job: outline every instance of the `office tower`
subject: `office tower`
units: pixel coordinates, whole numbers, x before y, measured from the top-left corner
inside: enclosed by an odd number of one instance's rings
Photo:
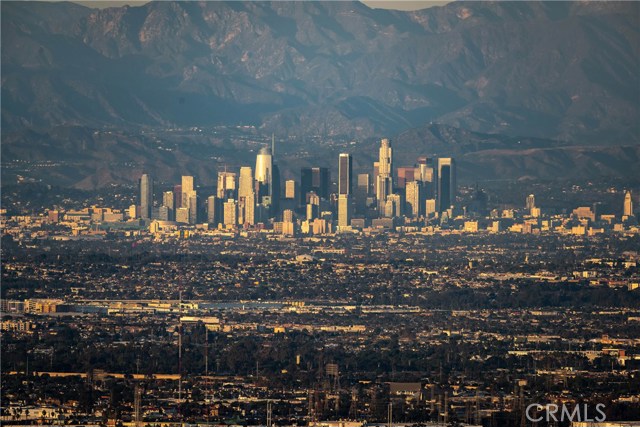
[[[170,209],[166,206],[163,205],[158,208],[158,219],[162,221],[170,221]]]
[[[297,188],[297,184],[295,180],[287,180],[285,183],[285,199],[290,200],[295,200],[296,198]]]
[[[445,211],[455,204],[457,188],[456,187],[456,165],[453,158],[439,158],[437,163],[438,165],[438,176],[437,197],[438,211],[443,212]]]
[[[236,173],[232,172],[223,171],[218,173],[217,196],[221,199],[225,200],[229,198],[235,198],[236,184]]]
[[[387,196],[387,201],[391,201],[393,204],[393,212],[392,217],[399,217],[403,215],[402,202],[403,202],[402,198],[400,194],[391,194]]]
[[[173,191],[165,191],[164,193],[163,191],[162,202],[162,207],[166,207],[167,209],[167,221],[172,221],[175,210],[174,204],[175,200]]]
[[[395,210],[393,200],[390,198],[383,203],[383,209],[381,213],[383,217],[388,218],[393,218],[395,213]]]
[[[283,211],[283,222],[293,222],[293,210],[287,209]]]
[[[338,189],[338,195],[348,195],[352,194],[352,155],[345,153],[339,154],[339,166]]]
[[[132,219],[138,217],[139,208],[137,205],[133,204],[134,205],[130,205],[127,211],[127,216]]]
[[[531,194],[527,196],[526,201],[526,210],[530,212],[531,212],[532,209],[536,207],[535,202],[535,195]]]
[[[255,194],[254,180],[253,176],[253,172],[252,168],[248,166],[240,167],[239,183],[238,190],[238,199],[246,197],[250,194]]]
[[[309,192],[308,203],[306,204],[306,208],[307,220],[313,220],[319,216],[320,208],[320,197],[313,192]]]
[[[278,218],[280,214],[280,200],[281,196],[280,181],[280,174],[278,165],[274,163],[273,166],[272,176],[271,193],[270,192],[271,199],[270,216],[273,218]]]
[[[397,188],[404,189],[407,183],[416,180],[416,168],[412,166],[410,167],[406,166],[397,168]]]
[[[349,226],[351,219],[351,196],[348,194],[340,194],[338,200],[338,227],[345,227]]]
[[[240,225],[244,225],[245,223],[245,202],[246,198],[244,196],[243,198],[239,198],[237,201],[237,224]]]
[[[423,190],[426,198],[435,198],[436,193],[437,175],[437,167],[435,158],[423,156],[418,158],[418,164],[415,170],[414,175],[416,181],[421,181],[423,184]]]
[[[256,158],[255,177],[256,191],[259,203],[262,203],[262,198],[266,196],[271,196],[272,192],[271,191],[273,168],[273,161],[270,149],[267,147],[260,148],[260,151]]]
[[[190,216],[189,208],[183,207],[182,208],[178,208],[176,211],[176,222],[185,224],[189,224]]]
[[[378,174],[387,177],[391,177],[393,172],[392,149],[391,145],[388,139],[381,139],[381,145],[379,151],[379,167]]]
[[[215,196],[212,195],[207,198],[207,223],[214,226],[221,222],[220,219],[219,199]]]
[[[308,203],[311,204],[318,206],[320,206],[320,198],[315,192],[311,192],[308,196]]]
[[[430,216],[436,213],[436,200],[434,199],[427,199],[425,205],[425,214],[426,216]]]
[[[186,193],[192,192],[194,189],[194,177],[192,176],[182,176],[181,181],[181,192]]]
[[[626,191],[625,193],[623,211],[623,215],[626,216],[632,216],[634,215],[633,210],[633,203],[632,196],[630,191]]]
[[[194,176],[182,176],[181,189],[181,207],[189,208],[189,200],[194,190]]]
[[[356,213],[362,215],[366,213],[367,205],[367,198],[370,192],[371,183],[369,174],[357,174],[357,184],[354,195],[355,195],[355,205]]]
[[[235,227],[237,223],[237,202],[233,199],[228,199],[224,204],[224,225],[227,226]]]
[[[319,214],[319,206],[311,203],[310,203],[306,205],[306,217],[307,221],[310,221],[315,219],[318,218]]]
[[[164,192],[163,193],[163,201],[162,205],[165,206],[170,209],[173,210],[175,206],[174,205],[175,200],[173,191],[166,191]]]
[[[140,218],[147,219],[151,218],[151,212],[153,204],[153,182],[151,177],[147,174],[143,174],[140,179]]]
[[[406,215],[413,218],[416,218],[423,215],[424,213],[425,200],[423,188],[423,183],[420,181],[412,181],[406,183],[406,198],[405,196],[406,204]]]
[[[377,190],[376,197],[378,201],[379,210],[382,212],[385,206],[387,196],[393,193],[393,181],[392,174],[393,170],[392,153],[392,149],[389,140],[385,138],[381,140],[381,145],[379,151],[379,159],[377,183]]]
[[[308,193],[315,192],[320,197],[324,199],[328,199],[329,193],[329,169],[322,167],[314,167],[310,168],[301,168],[301,183],[300,187],[301,199],[301,204],[306,204]]]
[[[243,205],[243,224],[250,225],[255,225],[256,221],[256,199],[255,194],[252,190],[251,192],[241,198]]]
[[[173,192],[174,196],[174,209],[178,209],[178,208],[182,207],[182,186],[179,184],[174,186]]]
[[[373,167],[372,175],[373,195],[377,195],[377,183],[379,171],[379,162],[374,162]]]
[[[190,194],[187,205],[189,210],[189,224],[196,224],[198,220],[198,199],[197,192],[193,191]]]

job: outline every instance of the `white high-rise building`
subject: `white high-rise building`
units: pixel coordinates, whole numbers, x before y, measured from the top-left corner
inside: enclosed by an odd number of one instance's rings
[[[376,197],[378,201],[379,210],[382,214],[387,197],[393,192],[393,170],[392,149],[389,140],[385,138],[381,140],[381,145],[379,151],[378,172],[376,190]]]
[[[273,162],[270,148],[264,147],[259,152],[256,158],[255,179],[258,186],[258,198],[260,199],[264,196],[270,196],[272,193],[271,184],[272,186]]]
[[[411,181],[406,184],[405,190],[406,194],[406,215],[413,218],[416,218],[423,215],[424,212],[425,200],[422,181]]]
[[[244,166],[240,168],[239,182],[238,193],[238,198],[244,197],[246,198],[250,193],[254,193],[255,190],[254,185],[254,181],[252,168],[248,166]]]

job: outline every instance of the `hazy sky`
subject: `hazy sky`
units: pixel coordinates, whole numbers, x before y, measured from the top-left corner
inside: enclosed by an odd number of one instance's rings
[[[449,3],[449,1],[437,1],[415,0],[366,0],[362,2],[372,8],[378,8],[404,10],[415,10],[422,9],[434,6],[440,6]],[[88,0],[84,1],[75,1],[75,2],[86,6],[95,8],[116,7],[127,5],[136,5],[138,6],[146,3],[148,1],[93,1]]]

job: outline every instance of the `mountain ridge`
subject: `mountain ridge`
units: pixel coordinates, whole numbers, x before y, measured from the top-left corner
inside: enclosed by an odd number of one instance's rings
[[[603,4],[525,2],[491,3],[457,2],[420,11],[406,12],[371,9],[359,2],[154,2],[134,7],[90,9],[71,3],[36,3],[2,2],[3,128],[11,131],[26,125],[41,129],[64,124],[110,127],[204,126],[220,124],[250,124],[283,134],[319,133],[359,138],[395,133],[433,121],[475,131],[592,142],[606,136],[618,143],[640,142],[640,127],[635,123],[640,113],[640,5],[614,2]]]
[[[211,184],[221,164],[252,164],[259,143],[274,132],[286,145],[281,167],[290,179],[311,162],[333,165],[337,150],[359,149],[354,161],[361,170],[373,160],[379,137],[393,138],[399,164],[413,164],[413,154],[456,156],[463,176],[481,179],[540,177],[636,176],[640,131],[640,2],[454,2],[445,6],[407,12],[372,9],[358,2],[152,2],[141,6],[92,9],[72,3],[0,2],[2,25],[2,136],[3,180],[34,179],[87,189],[134,181],[144,169],[169,182],[182,172],[204,177],[203,183]]]

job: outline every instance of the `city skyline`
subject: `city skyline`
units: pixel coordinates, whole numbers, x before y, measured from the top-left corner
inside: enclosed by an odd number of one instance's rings
[[[640,209],[640,2],[350,1],[8,1],[2,1],[2,96],[0,242],[0,424],[8,426],[63,425],[101,427],[623,427],[640,425]]]

